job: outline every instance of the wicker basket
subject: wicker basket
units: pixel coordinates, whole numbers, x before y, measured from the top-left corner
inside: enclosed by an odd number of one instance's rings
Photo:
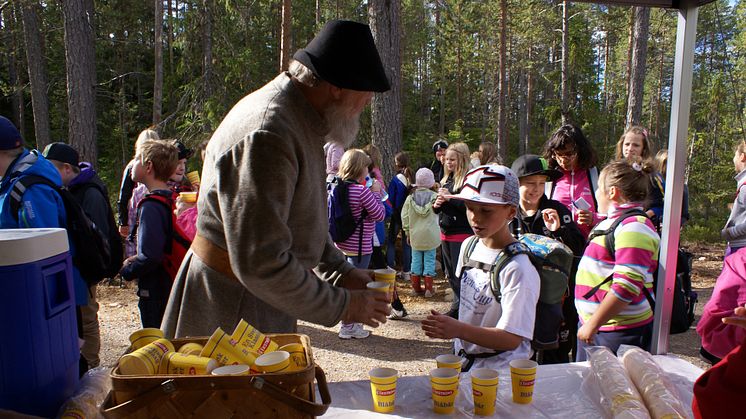
[[[331,402],[324,372],[314,363],[309,336],[298,334],[271,334],[267,335],[280,346],[290,343],[302,343],[309,365],[303,370],[295,372],[241,376],[205,376],[153,375],[143,376],[121,375],[117,366],[111,371],[112,389],[101,408],[103,415],[108,418],[188,418],[207,417],[214,419],[247,417],[256,418],[310,418],[324,414]],[[175,339],[171,340],[177,348],[186,343],[195,342],[204,345],[208,337]],[[315,403],[314,379],[317,383],[322,400],[321,404]]]

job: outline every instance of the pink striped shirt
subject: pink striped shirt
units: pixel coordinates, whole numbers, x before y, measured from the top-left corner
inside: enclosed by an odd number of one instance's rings
[[[354,256],[358,255],[360,239],[360,229],[363,228],[362,254],[364,255],[373,253],[372,243],[375,226],[375,222],[384,220],[385,212],[380,193],[374,192],[362,185],[358,184],[349,184],[348,189],[349,196],[348,198],[352,213],[354,219],[358,220],[364,207],[368,214],[362,224],[358,226],[354,233],[345,242],[335,242],[336,246],[347,256]]]

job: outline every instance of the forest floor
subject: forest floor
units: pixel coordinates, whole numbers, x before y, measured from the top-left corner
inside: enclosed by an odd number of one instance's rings
[[[431,309],[446,311],[450,304],[444,300],[447,283],[442,276],[436,280],[437,292],[433,298],[411,297],[409,284],[398,282],[401,298],[409,314],[404,320],[391,320],[372,331],[370,338],[359,340],[343,340],[338,338],[339,326],[328,328],[300,321],[298,331],[309,336],[313,346],[313,355],[316,361],[324,370],[330,382],[367,379],[367,373],[372,368],[385,365],[397,369],[402,376],[424,375],[433,367],[436,355],[452,352],[452,343],[446,340],[430,339],[421,331],[420,322]],[[102,365],[113,366],[129,345],[128,336],[141,327],[134,284],[126,284],[123,288],[117,283],[112,285],[99,285],[97,294],[100,305],[100,317],[102,341],[101,356]],[[700,340],[694,328],[704,305],[709,299],[722,266],[723,245],[690,245],[685,247],[694,254],[693,275],[693,288],[699,295],[695,324],[687,332],[670,336],[669,352],[703,369],[709,366],[698,357]]]

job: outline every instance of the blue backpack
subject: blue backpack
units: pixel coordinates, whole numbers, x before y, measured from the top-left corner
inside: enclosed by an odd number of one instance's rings
[[[359,218],[355,219],[353,216],[349,201],[349,194],[348,190],[349,186],[352,182],[336,177],[331,183],[328,198],[328,212],[329,232],[333,241],[338,243],[343,242],[349,239],[367,216],[367,211],[363,208]],[[360,228],[359,239],[358,257],[361,257],[363,236],[363,228]]]

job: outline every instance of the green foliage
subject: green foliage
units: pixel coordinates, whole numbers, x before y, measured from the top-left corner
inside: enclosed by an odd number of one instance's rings
[[[401,91],[404,146],[414,163],[432,160],[431,144],[438,136],[446,136],[449,142],[464,141],[475,151],[481,141],[496,141],[498,119],[501,1],[405,0],[401,2]],[[164,69],[163,122],[158,128],[164,138],[179,138],[194,147],[207,138],[239,99],[278,75],[280,42],[281,2],[274,0],[184,0],[170,3],[173,9],[164,22]],[[695,56],[688,151],[688,176],[692,224],[684,231],[687,238],[716,241],[734,191],[732,156],[733,145],[744,139],[743,77],[746,72],[746,1],[719,0],[700,8]],[[152,123],[154,60],[154,3],[120,0],[95,0],[97,122],[99,154],[98,169],[112,191],[116,191],[123,166],[129,161],[137,134]],[[599,167],[612,158],[615,144],[624,130],[626,113],[630,8],[582,3],[569,3],[569,72],[570,122],[580,125],[599,155]],[[528,135],[530,152],[540,153],[546,140],[561,123],[560,89],[562,2],[551,0],[507,0],[506,57],[508,156],[507,165],[518,155],[518,139]],[[677,12],[655,8],[651,14],[642,120],[658,149],[667,147]],[[50,121],[53,140],[67,139],[66,78],[62,15],[59,2],[38,2],[49,83]],[[33,121],[20,16],[12,17],[17,4],[11,1],[4,11],[1,32],[6,40],[0,48],[0,113],[12,115],[11,99],[15,90],[7,72],[11,56],[16,58],[24,107],[25,138],[33,144]],[[316,22],[316,2],[293,2],[292,51],[305,45],[325,22],[336,17],[368,22],[368,1],[342,0],[318,3],[320,22]],[[370,111],[364,112],[357,146],[366,144],[371,134]],[[206,28],[211,28],[212,61],[205,66]]]

